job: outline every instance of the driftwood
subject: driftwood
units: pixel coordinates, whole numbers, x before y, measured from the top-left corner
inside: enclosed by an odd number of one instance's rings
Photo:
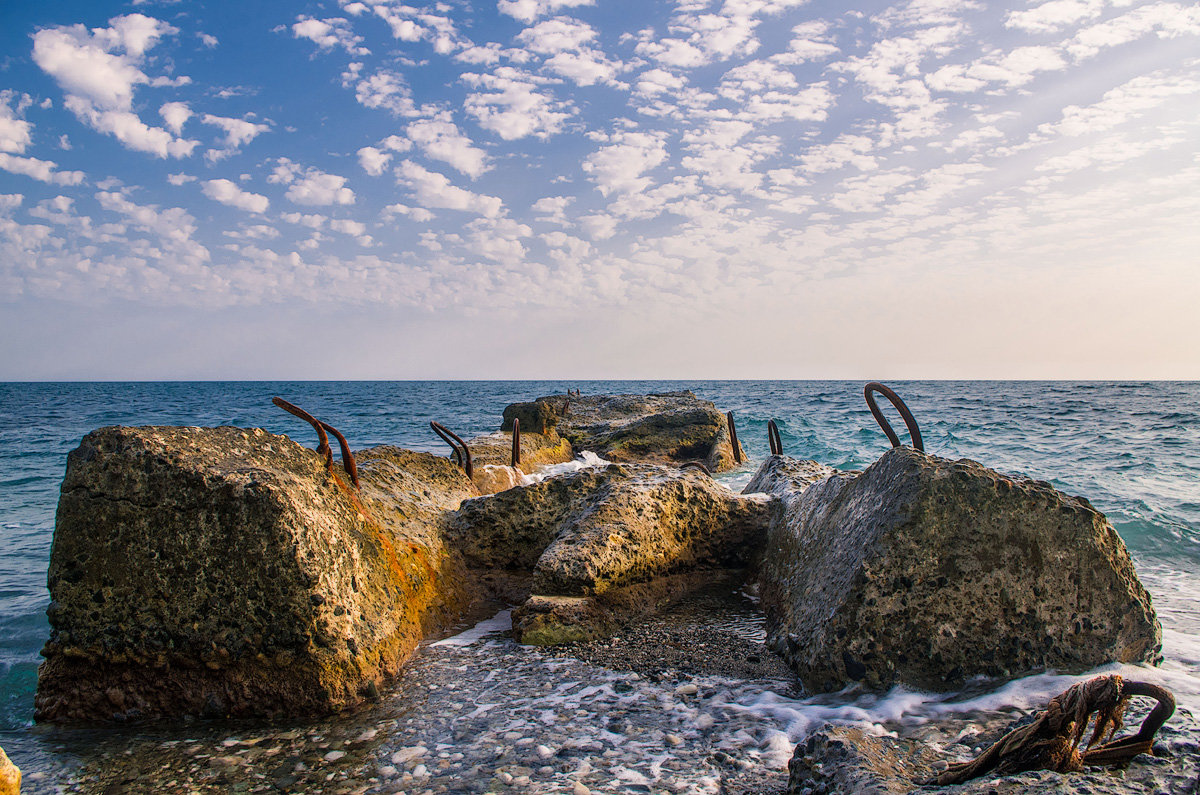
[[[1011,731],[970,762],[951,765],[946,771],[924,783],[942,786],[960,783],[986,775],[1000,776],[1033,770],[1051,770],[1059,772],[1078,772],[1089,766],[1118,765],[1125,764],[1141,753],[1150,753],[1154,735],[1175,710],[1174,696],[1163,687],[1146,683],[1126,681],[1120,676],[1114,674],[1097,677],[1077,684],[1052,699],[1034,721]],[[1123,714],[1130,698],[1136,696],[1151,697],[1158,702],[1136,734],[1113,740],[1112,736],[1121,728]],[[1094,729],[1085,749],[1081,752],[1078,747],[1095,712]]]

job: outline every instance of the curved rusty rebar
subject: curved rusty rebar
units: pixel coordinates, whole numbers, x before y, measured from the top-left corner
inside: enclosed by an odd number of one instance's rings
[[[318,433],[319,443],[316,452],[325,459],[327,471],[332,472],[332,453],[323,423],[302,409],[277,396],[272,398],[272,403],[278,407],[311,424]]]
[[[511,467],[518,468],[521,463],[520,434],[520,425],[519,418],[514,418],[513,423],[512,440]]]
[[[732,411],[728,411],[726,415],[728,430],[729,431],[735,464],[741,464],[743,461],[741,450],[736,431],[734,419]]]
[[[774,420],[769,420],[767,428],[771,455],[783,455],[783,448],[777,425]]]
[[[913,448],[918,451],[924,452],[923,442],[917,422],[905,403],[893,390],[878,382],[869,382],[864,387],[864,396],[874,417],[891,442],[893,447],[901,446],[900,440],[882,413],[877,404],[872,393],[877,392],[885,396],[899,412],[904,421],[909,432]]]
[[[1124,681],[1121,694],[1122,700],[1136,696],[1153,698],[1158,702],[1147,716],[1136,734],[1116,739],[1099,746],[1089,746],[1082,756],[1083,765],[1115,765],[1124,763],[1141,753],[1151,753],[1154,736],[1175,711],[1175,698],[1169,690],[1158,685],[1134,681]],[[1099,738],[1101,726],[1098,721],[1096,733],[1093,737],[1093,743]]]
[[[680,469],[689,469],[687,468],[698,469],[711,477],[712,473],[706,464],[700,461],[688,461],[680,465]]]
[[[1120,675],[1108,674],[1078,683],[1052,699],[1033,721],[1010,731],[970,762],[951,764],[945,771],[919,783],[943,786],[962,783],[979,777],[1009,775],[1031,770],[1053,770],[1061,773],[1082,771],[1088,765],[1123,765],[1141,753],[1151,753],[1154,735],[1175,710],[1175,699],[1169,691],[1157,685],[1124,680]],[[1136,734],[1098,745],[1100,741],[1120,729],[1122,718],[1130,697],[1148,696],[1158,702]],[[1093,731],[1085,749],[1080,753],[1079,746],[1093,714],[1095,715]]]
[[[355,488],[359,488],[360,486],[355,458],[345,437],[335,428],[324,421],[320,421],[321,426],[327,431],[335,436],[339,443],[341,451],[343,467],[350,477]]]
[[[450,445],[469,479],[473,477],[473,468],[471,455],[467,444],[458,436],[436,421],[430,421],[430,427],[445,442]]]

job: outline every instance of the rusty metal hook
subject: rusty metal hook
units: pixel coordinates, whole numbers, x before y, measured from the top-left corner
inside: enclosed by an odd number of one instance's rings
[[[513,418],[511,466],[517,468],[521,465],[520,432],[520,423],[519,418]]]
[[[468,446],[461,438],[436,421],[430,421],[430,427],[445,442],[450,445],[468,477],[473,479],[473,468],[471,455]]]
[[[274,405],[304,420],[312,425],[318,434],[319,442],[316,452],[325,459],[327,471],[332,472],[332,453],[325,430],[322,423],[304,410],[279,397],[274,397],[272,401]]]
[[[711,477],[712,473],[708,466],[702,462],[698,461],[689,461],[680,465],[680,469],[689,469],[687,468],[698,469]]]
[[[1176,704],[1173,694],[1168,690],[1158,685],[1134,681],[1124,681],[1121,690],[1121,700],[1135,696],[1154,698],[1158,702],[1144,720],[1139,730],[1136,734],[1116,739],[1100,746],[1090,747],[1082,755],[1083,765],[1114,765],[1126,762],[1141,753],[1151,753],[1154,736],[1166,721],[1174,713]],[[1102,728],[1098,721],[1097,734]]]
[[[878,382],[869,382],[864,387],[864,396],[874,417],[891,442],[893,447],[901,447],[901,442],[879,408],[872,393],[877,392],[885,396],[890,401],[900,414],[904,421],[909,433],[913,448],[918,451],[924,452],[923,442],[917,422],[905,403],[895,392],[888,387]]]
[[[302,409],[278,397],[273,397],[272,402],[278,407],[310,423],[318,433],[319,443],[317,452],[325,458],[327,471],[332,472],[332,451],[328,442],[327,431],[335,436],[339,443],[341,450],[343,467],[350,477],[356,489],[360,486],[357,470],[356,462],[347,440],[337,429],[325,422],[317,419]]]
[[[728,411],[726,415],[729,434],[731,439],[731,442],[735,464],[741,464],[743,460],[737,435],[732,411]]]
[[[335,436],[339,443],[341,451],[343,467],[349,475],[356,489],[360,486],[355,458],[344,435],[335,428],[322,420],[320,423],[324,429]]]
[[[783,448],[777,425],[774,420],[769,420],[767,428],[771,455],[783,455]]]

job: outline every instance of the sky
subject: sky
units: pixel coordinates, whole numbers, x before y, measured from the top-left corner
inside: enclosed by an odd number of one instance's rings
[[[591,378],[931,378],[1198,379],[1200,368],[1200,5],[1168,0],[913,0],[909,2],[794,0],[492,0],[424,3],[390,0],[212,3],[153,0],[34,3],[0,2],[0,380]]]

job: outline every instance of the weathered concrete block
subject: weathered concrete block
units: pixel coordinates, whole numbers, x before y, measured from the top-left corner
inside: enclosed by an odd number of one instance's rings
[[[690,390],[670,393],[646,395],[564,395],[539,398],[536,402],[558,413],[555,428],[559,434],[570,441],[576,451],[587,450],[613,461],[650,463],[676,466],[689,461],[701,461],[712,471],[725,471],[735,465],[726,419],[710,401],[699,399]],[[506,408],[506,429],[511,429]]]
[[[828,691],[857,680],[877,689],[899,682],[937,691],[956,687],[973,675],[1012,676],[1047,668],[1079,672],[1107,662],[1157,661],[1162,635],[1147,593],[1138,580],[1124,544],[1106,519],[1084,499],[1063,495],[1045,483],[1003,476],[972,461],[951,461],[896,447],[858,475],[833,475],[783,499],[782,509],[773,513],[761,576],[763,606],[768,617],[769,641],[811,690]]]
[[[49,571],[51,639],[46,644],[36,703],[38,719],[58,722],[146,716],[327,713],[372,693],[378,681],[395,673],[431,625],[458,613],[466,586],[440,536],[445,515],[477,491],[458,468],[445,459],[395,448],[379,448],[358,454],[361,492],[349,487],[339,468],[328,474],[319,455],[282,436],[234,428],[103,428],[89,434],[69,457],[59,505]]]

